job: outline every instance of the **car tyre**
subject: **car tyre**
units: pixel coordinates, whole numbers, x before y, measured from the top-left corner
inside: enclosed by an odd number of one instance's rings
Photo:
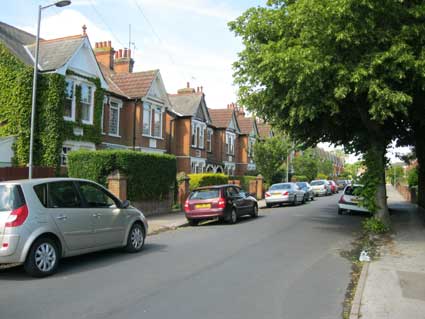
[[[303,197],[302,204],[305,204],[307,200],[306,201],[306,196],[304,195]]]
[[[145,240],[146,234],[145,236],[145,231],[143,227],[140,223],[134,223],[131,228],[128,235],[127,239],[127,243],[125,248],[127,252],[131,253],[135,253],[141,251],[144,246]]]
[[[252,210],[251,217],[253,218],[257,218],[258,216],[258,206],[256,205],[253,206],[253,212]]]
[[[199,222],[199,220],[192,219],[188,219],[188,222],[190,226],[198,226]]]
[[[296,206],[297,204],[297,197],[298,196],[294,195],[294,199],[292,203],[292,206]]]
[[[234,224],[236,223],[238,219],[237,212],[235,208],[233,208],[229,216],[228,221],[229,224]]]
[[[34,242],[31,247],[24,264],[24,270],[31,276],[39,278],[49,276],[56,272],[59,262],[60,256],[60,252],[56,241],[48,237],[41,237]]]
[[[338,209],[338,215],[342,215],[343,213],[343,209],[339,208]]]
[[[266,207],[269,208],[273,207],[272,206],[272,204],[268,203],[266,203]]]

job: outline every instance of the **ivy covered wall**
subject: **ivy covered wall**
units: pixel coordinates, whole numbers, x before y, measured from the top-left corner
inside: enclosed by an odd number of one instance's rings
[[[34,148],[34,164],[42,166],[59,167],[60,163],[60,154],[63,141],[70,140],[90,141],[96,144],[101,142],[101,117],[104,92],[100,85],[100,80],[96,78],[85,78],[94,83],[96,87],[94,102],[94,108],[93,125],[86,125],[81,123],[81,117],[77,116],[76,122],[68,122],[63,119],[65,92],[66,83],[63,75],[51,73],[38,75],[37,105]],[[33,69],[16,58],[4,45],[0,43],[0,136],[17,136],[13,147],[14,153],[13,164],[19,166],[24,166],[28,163],[29,153],[31,103]],[[81,91],[77,86],[76,93],[76,114],[81,114]],[[84,132],[84,136],[74,136],[74,127],[81,127]]]

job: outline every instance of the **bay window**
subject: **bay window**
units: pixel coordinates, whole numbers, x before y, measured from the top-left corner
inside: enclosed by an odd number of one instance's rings
[[[154,114],[153,131],[153,132],[152,136],[157,137],[162,137],[162,113],[160,108],[156,108],[153,110]]]
[[[95,88],[94,84],[85,81],[77,77],[70,77],[65,79],[66,83],[65,92],[64,111],[63,116],[65,120],[72,121],[81,120],[85,124],[93,124],[94,102],[94,96]],[[76,106],[76,97],[75,92],[78,85],[81,89],[80,104],[81,108],[77,113]]]
[[[85,83],[81,83],[81,120],[85,123],[92,123],[93,101],[93,87]]]
[[[194,148],[195,147],[197,146],[196,135],[196,128],[194,124],[192,122],[191,131],[191,144]]]
[[[74,81],[70,79],[66,79],[65,101],[64,112],[64,117],[67,119],[73,119],[73,107],[74,87]]]
[[[143,107],[143,134],[148,135],[150,135],[151,129],[151,109],[150,104],[146,103],[145,103]]]
[[[163,115],[161,107],[155,107],[148,103],[144,103],[143,108],[143,135],[151,137],[162,138],[162,132],[163,122],[162,115]]]
[[[234,151],[235,135],[232,133],[226,133],[226,148],[227,154],[234,155]]]
[[[207,151],[210,152],[212,151],[212,135],[213,133],[212,129],[208,128],[207,131]]]

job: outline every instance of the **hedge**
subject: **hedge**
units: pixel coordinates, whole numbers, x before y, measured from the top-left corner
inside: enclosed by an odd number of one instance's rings
[[[228,178],[231,180],[239,180],[240,182],[241,188],[246,191],[250,190],[249,189],[249,182],[253,180],[256,180],[256,176],[249,176],[245,175],[243,176],[232,176]]]
[[[291,181],[294,182],[309,182],[308,177],[304,175],[294,175],[293,177],[292,175]]]
[[[190,190],[192,190],[198,187],[226,184],[228,183],[229,178],[228,176],[224,174],[208,173],[202,173],[200,174],[190,174],[188,175],[190,179]]]
[[[101,150],[97,151],[80,150],[70,152],[68,156],[68,173],[70,177],[83,178],[95,181],[106,186],[107,181],[107,177],[112,171],[117,170],[126,174],[128,178],[128,192],[127,197],[131,200],[142,200],[163,199],[175,185],[176,171],[176,160],[174,156],[170,155],[145,153],[132,151],[120,150]]]

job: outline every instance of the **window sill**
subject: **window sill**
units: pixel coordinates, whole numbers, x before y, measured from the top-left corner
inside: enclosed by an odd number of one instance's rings
[[[119,135],[113,134],[109,134],[108,132],[108,136],[117,138],[121,138],[121,136]]]
[[[65,117],[64,115],[63,119],[66,121],[71,122],[75,122],[75,119],[73,118]]]
[[[142,135],[142,136],[147,138],[159,140],[164,140],[164,139],[163,137],[159,137],[143,134]]]
[[[87,121],[82,120],[81,123],[85,125],[93,125],[93,122]]]

